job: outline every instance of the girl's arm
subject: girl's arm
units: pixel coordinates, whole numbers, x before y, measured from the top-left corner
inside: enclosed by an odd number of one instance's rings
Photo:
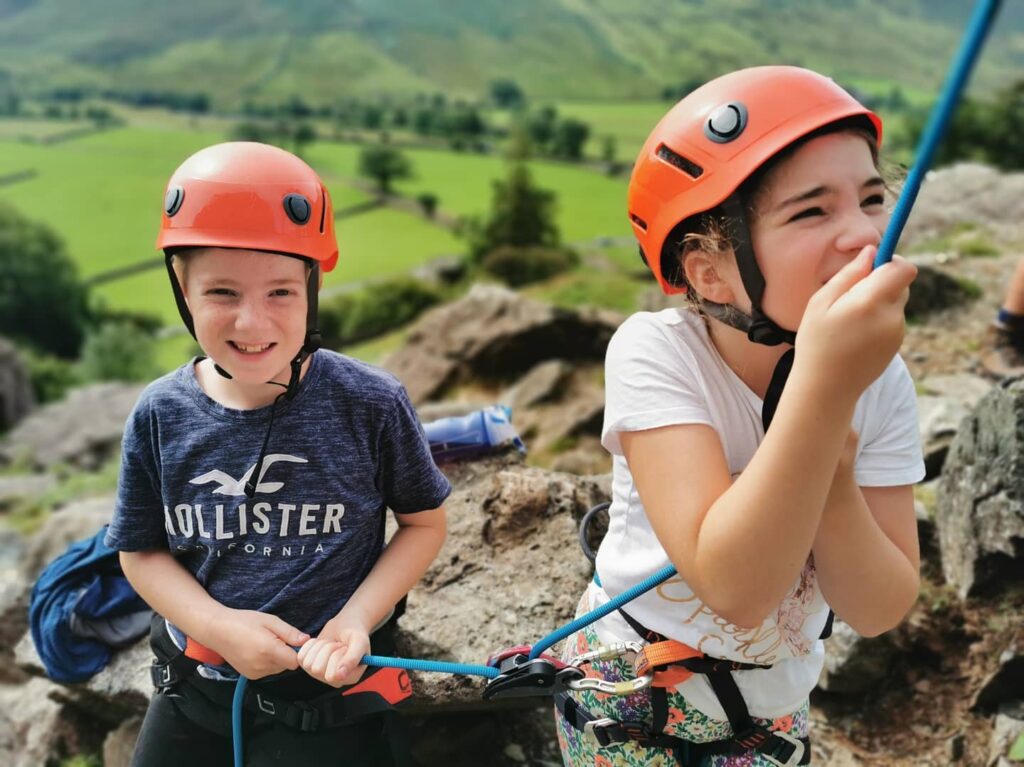
[[[912,485],[858,488],[854,476],[852,452],[846,450],[838,467],[812,549],[819,583],[827,602],[843,620],[863,636],[874,636],[895,627],[912,607],[918,594],[920,558]]]
[[[732,483],[721,443],[715,430],[705,425],[680,425],[620,434],[623,452],[656,535],[674,565],[694,591],[712,610],[738,626],[756,627],[774,610],[794,584],[812,548],[860,394],[881,374],[901,346],[905,324],[903,310],[916,269],[901,258],[871,272],[874,247],[867,247],[811,298],[803,315],[793,371],[782,395],[770,430],[742,474]]]
[[[299,660],[303,668],[312,676],[334,686],[355,683],[364,669],[359,663],[360,658],[369,651],[369,633],[384,620],[393,608],[416,584],[441,549],[447,533],[444,507],[411,514],[395,514],[399,527],[370,572],[339,613],[326,624],[318,637],[307,642],[300,651]]]
[[[298,662],[292,646],[300,645],[308,639],[307,635],[274,615],[253,611],[228,608],[211,597],[189,572],[167,551],[120,552],[120,560],[123,572],[137,592],[154,610],[196,641],[223,656],[240,674],[253,679],[297,668]]]
[[[652,527],[666,553],[697,596],[714,611],[739,627],[756,627],[779,604],[798,577],[810,552],[852,416],[856,399],[842,404],[834,401],[831,414],[803,403],[820,401],[825,392],[815,392],[811,384],[794,375],[785,390],[769,432],[742,474],[733,483],[718,434],[706,425],[681,425],[619,434],[623,450]]]

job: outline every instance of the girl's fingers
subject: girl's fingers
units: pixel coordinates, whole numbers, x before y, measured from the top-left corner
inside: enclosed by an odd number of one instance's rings
[[[817,295],[822,296],[828,307],[832,304],[841,296],[846,293],[855,285],[871,273],[871,265],[877,249],[873,246],[867,246],[852,260],[848,263],[838,272],[819,290]]]

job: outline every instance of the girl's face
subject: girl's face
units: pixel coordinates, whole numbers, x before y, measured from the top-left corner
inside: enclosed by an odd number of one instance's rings
[[[303,344],[306,330],[306,264],[295,258],[250,250],[215,248],[206,248],[187,255],[185,265],[179,272],[184,293],[193,318],[198,343],[206,354],[232,375],[234,382],[244,385],[254,385],[288,376],[288,366]]]
[[[885,188],[865,138],[853,132],[840,132],[811,139],[768,173],[755,203],[756,212],[751,223],[752,245],[765,280],[762,308],[767,315],[783,328],[797,330],[810,297],[867,245],[878,245],[890,217],[884,206]]]

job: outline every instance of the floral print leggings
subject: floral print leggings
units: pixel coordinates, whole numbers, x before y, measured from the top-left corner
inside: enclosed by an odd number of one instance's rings
[[[557,735],[564,763],[568,767],[676,767],[676,761],[672,751],[664,748],[644,747],[633,741],[601,748],[565,720],[556,710]],[[668,694],[668,723],[664,731],[668,734],[695,742],[715,741],[729,737],[733,733],[728,722],[712,719],[687,702],[680,693],[673,691]],[[652,721],[650,693],[646,690],[630,695],[616,696],[590,691],[573,692],[574,699],[594,716],[611,718],[622,721]],[[799,738],[808,735],[808,706],[806,702],[797,712],[773,720],[753,719],[756,723],[775,731],[783,731]],[[755,751],[734,755],[713,756],[702,765],[687,765],[683,767],[771,767],[771,763]],[[610,681],[618,681],[634,677],[631,662],[620,658],[610,661],[595,661],[587,671],[589,675],[598,675]],[[587,627],[566,639],[561,658],[567,662],[575,656],[596,648],[600,643],[593,628]]]

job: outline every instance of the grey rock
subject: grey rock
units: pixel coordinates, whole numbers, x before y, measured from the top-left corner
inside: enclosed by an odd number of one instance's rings
[[[896,655],[896,649],[885,635],[871,638],[862,637],[846,624],[836,619],[832,636],[825,643],[826,654],[824,667],[818,686],[822,689],[833,693],[861,694],[869,691],[888,675]]]
[[[28,369],[14,345],[6,339],[0,337],[0,432],[9,429],[25,417],[34,407],[34,396]]]
[[[573,369],[571,365],[563,360],[550,360],[539,364],[532,369],[518,382],[499,397],[499,402],[509,406],[516,412],[549,400],[559,400],[564,392],[563,385]]]
[[[1005,707],[996,715],[991,737],[989,755],[989,764],[995,764],[1001,767],[1005,764],[1008,767],[1019,762],[1011,763],[1008,757],[1010,750],[1016,742],[1024,733],[1024,702],[1014,707]]]
[[[416,408],[419,419],[424,424],[444,418],[465,416],[470,413],[487,407],[493,403],[466,402],[446,400],[446,401],[426,403],[422,404]]]
[[[439,397],[446,389],[471,379],[510,382],[544,360],[561,358],[598,361],[603,360],[607,342],[623,318],[614,312],[587,309],[573,311],[557,308],[525,298],[510,290],[491,285],[476,285],[460,300],[426,313],[409,331],[405,347],[387,358],[382,365],[402,379],[415,405]]]
[[[1012,644],[1000,654],[998,669],[987,677],[975,696],[971,707],[973,711],[987,714],[998,710],[1001,705],[1017,701],[1024,702],[1024,651]]]
[[[51,694],[59,688],[47,679],[32,679],[23,685],[0,685],[0,763],[15,767],[38,767],[46,764],[60,737],[61,704],[52,699]]]
[[[970,302],[973,298],[953,273],[948,272],[942,267],[934,266],[919,258],[913,257],[909,259],[918,267],[918,273],[910,289],[909,299],[905,307],[905,313],[908,318],[920,319],[931,313],[952,307],[962,306]]]
[[[901,242],[910,243],[921,242],[943,235],[958,224],[975,224],[1008,240],[1019,238],[1024,217],[1024,173],[1003,173],[993,168],[975,163],[959,163],[945,168],[929,172],[921,189],[906,227]]]
[[[971,416],[963,422],[951,446],[938,487],[936,517],[944,576],[963,598],[986,588],[997,588],[1008,579],[1019,577],[1024,557],[1024,378],[1004,382],[994,388],[979,402]]]
[[[931,479],[940,474],[950,446],[963,419],[967,417],[978,402],[993,387],[990,381],[968,374],[946,376],[935,376],[920,382],[919,388],[929,393],[918,395],[917,402],[920,430],[926,465],[926,478]]]
[[[24,475],[13,475],[0,477],[0,510],[7,509],[14,501],[41,496],[57,486],[57,478],[51,474],[26,474]]]
[[[63,400],[40,408],[23,421],[0,442],[0,465],[27,460],[34,469],[44,470],[62,463],[86,470],[95,470],[118,452],[124,424],[143,388],[140,384],[101,383],[75,389]]]
[[[115,724],[127,717],[142,714],[145,710],[153,690],[149,672],[152,656],[147,639],[143,638],[134,644],[115,653],[107,667],[86,682],[66,685],[55,685],[52,691],[54,697],[87,709]],[[45,669],[29,635],[25,635],[14,649],[15,661],[19,667],[34,675],[45,676]]]
[[[125,720],[116,728],[109,732],[103,743],[103,767],[129,767],[131,759],[142,723],[143,717],[134,716]]]
[[[113,495],[105,495],[73,502],[52,513],[39,531],[28,540],[18,567],[27,580],[33,581],[47,564],[62,553],[71,543],[93,535],[105,524],[110,523],[113,513],[115,499]]]
[[[573,618],[574,608],[592,573],[576,542],[576,524],[590,506],[607,499],[598,481],[521,466],[515,456],[504,456],[477,462],[451,465],[446,470],[456,489],[446,504],[449,522],[448,538],[441,553],[409,596],[407,613],[399,621],[398,643],[400,655],[482,664],[492,652],[517,644],[532,643]],[[444,675],[413,673],[416,703],[432,710],[455,707],[473,708],[489,706],[481,700],[482,680]]]

